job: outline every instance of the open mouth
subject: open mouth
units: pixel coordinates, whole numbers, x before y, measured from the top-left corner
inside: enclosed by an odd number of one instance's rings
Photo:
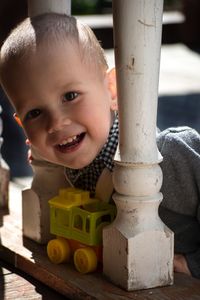
[[[78,147],[80,143],[81,143],[85,136],[85,132],[82,133],[68,138],[68,139],[61,141],[63,142],[59,144],[55,147],[57,147],[59,151],[63,152],[67,152],[68,151],[73,150]]]

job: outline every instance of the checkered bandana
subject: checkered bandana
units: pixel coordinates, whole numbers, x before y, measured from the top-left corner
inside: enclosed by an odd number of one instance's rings
[[[74,187],[90,191],[92,195],[94,195],[96,186],[96,184],[101,173],[106,166],[111,172],[113,169],[114,165],[113,158],[115,154],[117,148],[118,142],[118,136],[119,132],[118,125],[118,119],[117,115],[110,130],[109,136],[107,141],[105,145],[103,147],[101,151],[91,164],[81,169],[74,169],[66,168],[65,172],[68,179]]]

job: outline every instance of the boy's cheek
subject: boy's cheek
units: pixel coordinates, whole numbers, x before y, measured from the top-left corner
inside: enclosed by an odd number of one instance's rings
[[[35,139],[36,141],[40,136],[42,132],[42,127],[41,125],[39,129],[38,127],[38,123],[36,126],[36,123],[32,124],[28,122],[24,124],[23,123],[23,128],[28,139],[29,139],[30,143],[33,143]]]
[[[27,131],[25,127],[24,130],[24,131],[27,138],[26,140],[26,144],[29,146],[34,144],[37,143],[38,136],[39,135],[33,132],[30,132],[28,129]]]

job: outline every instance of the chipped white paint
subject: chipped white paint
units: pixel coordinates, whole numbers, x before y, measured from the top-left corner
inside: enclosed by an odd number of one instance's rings
[[[162,222],[158,215],[158,207],[163,195],[159,193],[162,182],[162,173],[158,164],[161,160],[156,143],[156,123],[158,88],[162,20],[163,0],[113,0],[114,34],[115,53],[116,57],[119,114],[120,124],[120,137],[119,148],[115,160],[115,167],[113,179],[115,189],[114,200],[117,206],[117,218],[111,225],[104,229],[103,236],[103,263],[105,275],[114,283],[128,290],[144,289],[173,283],[173,234]]]
[[[50,232],[50,214],[48,202],[49,199],[57,195],[59,188],[66,187],[68,184],[64,175],[64,167],[52,164],[51,163],[35,159],[32,164],[34,175],[33,181],[30,189],[25,189],[22,193],[22,199],[23,231],[23,235],[39,243],[44,244],[48,242],[51,237]]]
[[[52,12],[64,14],[71,14],[71,0],[28,0],[28,13],[29,17],[34,17],[32,16],[39,15],[45,13],[50,13]]]
[[[9,205],[9,201],[8,197],[9,191],[10,170],[9,166],[7,164],[2,157],[1,152],[1,148],[3,141],[2,135],[3,129],[3,124],[1,116],[0,119],[0,208],[4,208],[8,209]],[[0,113],[2,113],[2,109],[0,105]]]
[[[0,208],[8,208],[9,206],[9,187],[10,173],[10,169],[6,162],[3,159],[0,154]]]

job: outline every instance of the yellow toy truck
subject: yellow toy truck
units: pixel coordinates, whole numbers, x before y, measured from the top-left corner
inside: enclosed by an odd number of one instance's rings
[[[102,202],[95,198],[90,198],[89,192],[80,189],[70,188],[59,190],[59,195],[49,200],[50,210],[50,232],[58,237],[57,238],[49,241],[47,248],[47,253],[49,258],[52,262],[57,264],[69,261],[73,254],[74,265],[80,273],[88,273],[97,270],[98,262],[102,262],[102,231],[103,227],[109,224],[114,220],[116,213],[116,206]]]

